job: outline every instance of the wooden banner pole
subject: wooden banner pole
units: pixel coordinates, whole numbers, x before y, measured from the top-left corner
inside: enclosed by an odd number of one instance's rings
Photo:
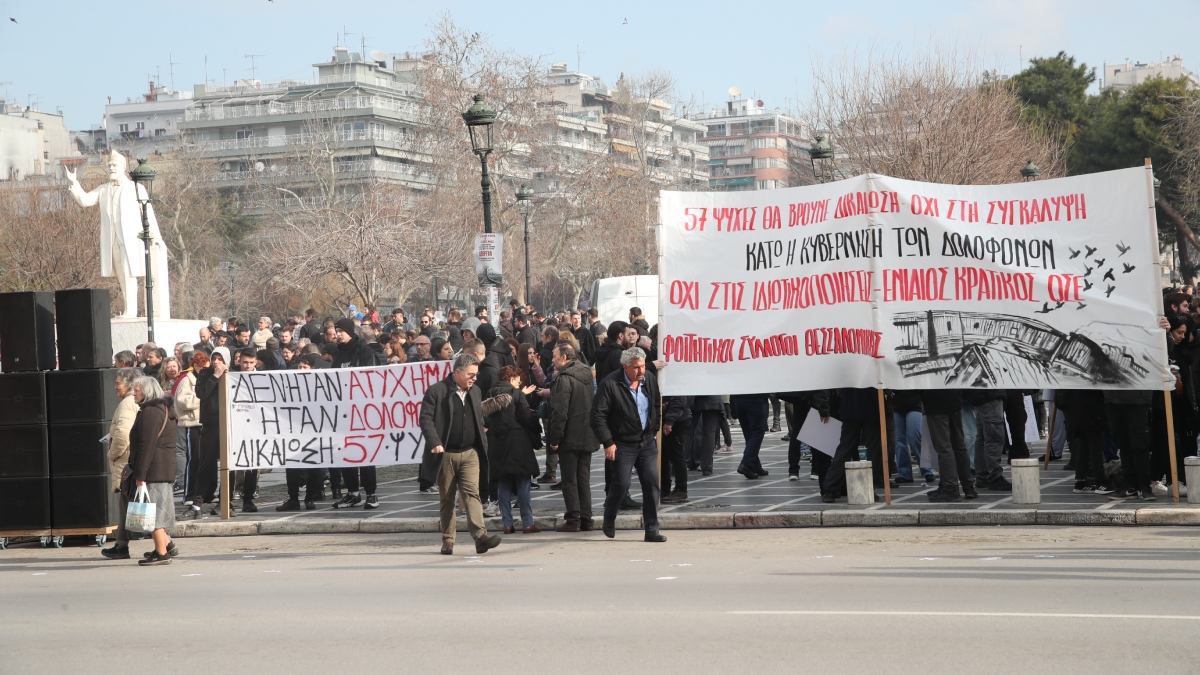
[[[878,388],[878,395],[879,420],[880,428],[882,473],[884,486],[885,502],[886,505],[892,505],[890,482],[890,450],[888,446],[886,419],[886,413],[884,389]]]
[[[219,400],[220,468],[219,512],[221,520],[228,520],[231,516],[230,498],[231,494],[229,463],[229,423],[230,409],[227,390],[228,371],[220,377],[218,384]]]
[[[1164,390],[1164,403],[1166,418],[1166,426],[1169,456],[1170,470],[1170,476],[1172,484],[1173,502],[1179,503],[1179,485],[1177,469],[1176,447],[1173,414],[1173,405],[1171,396],[1172,390]]]
[[[1052,447],[1057,411],[1056,401],[1052,401],[1047,436],[1046,449],[1043,464],[1043,470],[1048,470],[1050,461],[1052,454]]]

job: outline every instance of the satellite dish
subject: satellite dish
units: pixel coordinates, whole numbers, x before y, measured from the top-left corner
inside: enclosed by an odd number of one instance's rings
[[[735,97],[741,95],[742,91],[737,86],[728,88],[728,95]]]
[[[260,173],[264,171],[265,167],[263,162],[260,161],[255,163],[254,167],[255,171]]]
[[[372,50],[369,55],[372,61],[380,63],[386,63],[389,55],[385,52],[377,49],[378,50]]]
[[[756,105],[760,108],[764,106],[764,101],[760,99],[756,101]]]

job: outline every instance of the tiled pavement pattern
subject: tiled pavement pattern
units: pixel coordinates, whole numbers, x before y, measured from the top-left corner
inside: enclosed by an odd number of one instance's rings
[[[1052,461],[1050,471],[1042,471],[1042,503],[1035,506],[1013,505],[1011,493],[979,489],[979,499],[948,504],[930,503],[927,497],[930,488],[918,477],[914,484],[903,484],[892,491],[893,503],[889,508],[882,503],[883,488],[876,486],[881,502],[870,506],[850,506],[842,497],[834,505],[821,502],[816,480],[809,479],[809,462],[802,462],[800,481],[790,482],[787,475],[787,444],[781,440],[783,433],[768,433],[760,456],[769,476],[750,481],[736,473],[743,445],[738,427],[733,426],[734,452],[716,454],[713,476],[703,478],[698,470],[689,472],[688,492],[689,502],[679,505],[661,505],[660,513],[694,514],[719,513],[879,510],[883,509],[958,510],[1092,510],[1162,508],[1189,508],[1184,496],[1177,506],[1168,495],[1150,503],[1139,500],[1114,501],[1102,496],[1073,494],[1074,473],[1062,470],[1065,460]],[[331,509],[331,501],[319,503],[315,511],[277,513],[274,508],[278,501],[261,503],[258,514],[238,514],[236,521],[287,519],[296,520],[353,518],[366,520],[424,517],[438,517],[438,494],[420,494],[415,478],[379,485],[380,508],[368,512],[361,508]],[[542,518],[559,516],[563,510],[561,493],[545,485],[532,493],[535,516]],[[592,489],[595,517],[599,520],[603,501],[603,452],[593,455]],[[640,488],[634,476],[632,493],[640,501]],[[217,518],[209,516],[199,522],[215,522]],[[514,519],[519,519],[518,511],[513,508]]]

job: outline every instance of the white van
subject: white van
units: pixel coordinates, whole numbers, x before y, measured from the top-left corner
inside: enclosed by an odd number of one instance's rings
[[[589,306],[597,309],[599,320],[606,326],[617,320],[628,321],[630,307],[640,307],[651,327],[658,322],[659,310],[659,277],[655,275],[636,275],[601,279],[594,282],[591,291]]]

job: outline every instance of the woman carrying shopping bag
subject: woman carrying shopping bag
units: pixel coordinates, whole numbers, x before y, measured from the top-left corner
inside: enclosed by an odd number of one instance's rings
[[[114,547],[101,552],[109,559],[126,559],[130,557],[128,544],[131,522],[141,531],[150,531],[155,548],[140,561],[139,565],[169,564],[178,551],[164,529],[175,524],[172,485],[175,473],[176,417],[172,397],[165,396],[159,382],[151,377],[141,377],[133,381],[133,395],[140,408],[130,432],[129,462],[121,478],[121,518]],[[148,513],[153,504],[154,518],[153,523],[142,523]]]

